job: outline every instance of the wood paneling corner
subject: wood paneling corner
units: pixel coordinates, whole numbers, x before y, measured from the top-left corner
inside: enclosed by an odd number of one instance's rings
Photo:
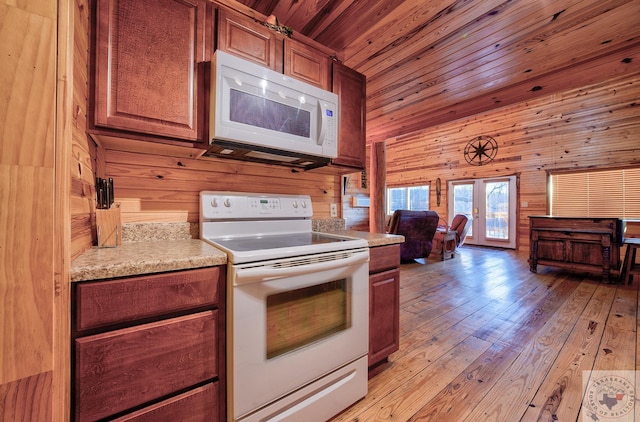
[[[3,77],[0,83],[0,96],[6,99],[0,106],[0,223],[0,295],[2,299],[0,321],[0,419],[9,421],[18,420],[52,420],[52,381],[54,366],[54,200],[55,178],[54,167],[56,79],[56,1],[44,1],[16,4],[4,2],[0,3],[0,54],[3,58]]]

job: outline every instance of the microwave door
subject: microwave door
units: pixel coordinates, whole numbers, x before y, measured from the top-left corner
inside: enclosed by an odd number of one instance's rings
[[[250,84],[244,83],[235,87],[230,84],[223,107],[224,117],[221,123],[226,129],[224,133],[228,139],[267,147],[294,151],[300,153],[322,154],[322,145],[317,144],[316,136],[321,131],[318,106],[312,103],[302,101],[272,83],[265,88],[257,89]]]

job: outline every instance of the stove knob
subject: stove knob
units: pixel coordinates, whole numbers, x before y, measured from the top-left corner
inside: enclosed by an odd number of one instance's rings
[[[217,208],[218,206],[218,202],[217,198],[214,197],[211,202],[211,206],[214,208]]]
[[[224,202],[224,206],[228,208],[231,206],[231,203],[229,198],[226,198]]]
[[[301,206],[302,204],[302,208],[306,208],[307,206],[307,204],[305,200],[303,200]]]
[[[298,208],[298,204],[297,200],[294,200],[292,206],[293,204],[293,208]]]

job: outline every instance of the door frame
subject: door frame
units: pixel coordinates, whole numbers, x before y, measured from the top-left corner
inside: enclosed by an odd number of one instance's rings
[[[467,236],[465,243],[481,246],[487,246],[513,249],[517,249],[517,224],[519,213],[518,207],[519,191],[519,174],[497,176],[468,179],[451,180],[447,182],[447,200],[448,216],[452,219],[454,215],[454,202],[453,197],[454,189],[454,185],[470,184],[473,185],[473,210],[471,236]],[[490,182],[504,181],[509,180],[509,238],[505,240],[486,238],[484,235],[486,226],[483,217],[485,214],[485,190],[480,188]]]

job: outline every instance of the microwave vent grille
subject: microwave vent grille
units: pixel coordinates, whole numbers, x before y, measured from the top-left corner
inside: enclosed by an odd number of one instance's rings
[[[272,164],[291,167],[304,170],[308,170],[328,165],[332,161],[328,158],[312,156],[285,151],[249,145],[223,140],[214,140],[210,147],[202,156],[256,162],[267,164]]]

